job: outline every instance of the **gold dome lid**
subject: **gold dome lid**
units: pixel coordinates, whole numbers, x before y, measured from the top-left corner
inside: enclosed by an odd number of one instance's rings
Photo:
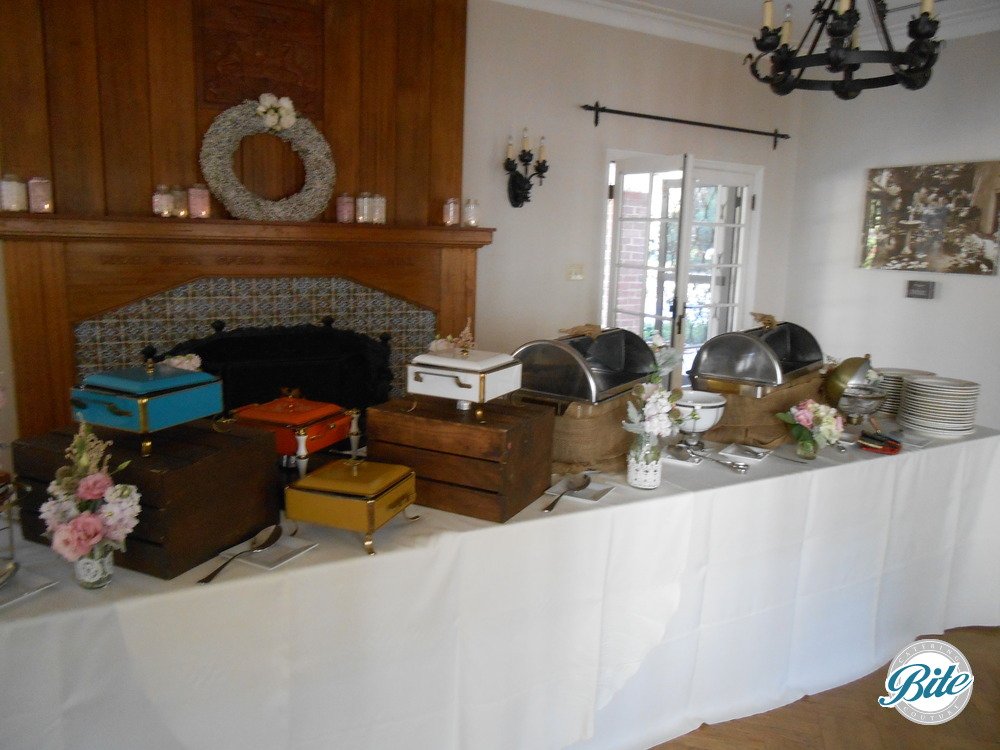
[[[827,374],[824,384],[824,389],[830,403],[836,405],[840,400],[845,389],[849,387],[868,385],[867,375],[871,368],[870,355],[866,353],[865,357],[853,357],[843,360]]]

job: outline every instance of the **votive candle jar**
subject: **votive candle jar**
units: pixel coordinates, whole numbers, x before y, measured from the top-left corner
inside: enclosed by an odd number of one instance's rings
[[[187,189],[187,193],[188,213],[193,218],[209,218],[211,214],[211,207],[210,192],[206,186],[202,184],[197,184]]]
[[[370,193],[362,192],[356,199],[356,223],[372,223],[372,197]]]
[[[347,193],[343,193],[336,198],[336,221],[339,223],[354,223],[355,204],[353,196]]]
[[[461,224],[465,227],[476,227],[479,223],[479,205],[476,199],[469,198],[465,202],[462,208],[461,217]]]
[[[28,199],[27,186],[17,175],[11,174],[5,174],[0,181],[0,210],[15,212],[28,210]]]
[[[387,200],[385,196],[380,194],[376,194],[372,196],[371,223],[383,225],[386,224],[387,212]]]
[[[52,190],[52,185],[50,180],[46,178],[37,177],[33,177],[29,179],[27,188],[28,192],[29,210],[34,213],[51,213],[54,211]]]
[[[173,196],[166,185],[158,185],[155,190],[152,197],[152,209],[154,214],[161,217],[167,217],[171,216],[173,208]]]
[[[457,198],[448,198],[443,205],[443,210],[442,221],[445,226],[453,226],[459,223],[460,215],[459,202]]]
[[[174,186],[171,190],[172,200],[173,202],[171,215],[175,217],[184,218],[189,215],[188,206],[188,196],[187,191],[179,186]]]

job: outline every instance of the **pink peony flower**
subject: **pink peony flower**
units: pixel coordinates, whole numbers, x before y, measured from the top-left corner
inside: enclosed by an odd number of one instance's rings
[[[806,408],[794,408],[793,411],[794,417],[797,423],[808,429],[812,429],[813,425],[813,416],[811,411]]]
[[[57,528],[53,535],[52,546],[55,551],[69,561],[74,562],[89,553],[95,545],[102,541],[104,529],[101,519],[88,511],[74,518],[68,523]]]
[[[106,491],[113,486],[113,481],[107,473],[101,472],[90,475],[81,480],[77,488],[76,493],[78,497],[84,500],[98,500],[103,499]]]

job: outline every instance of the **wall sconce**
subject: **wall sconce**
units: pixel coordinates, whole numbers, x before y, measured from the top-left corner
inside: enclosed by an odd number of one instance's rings
[[[533,178],[537,177],[540,186],[548,169],[544,135],[540,138],[538,150],[538,161],[534,163],[532,171],[532,163],[534,156],[529,147],[527,128],[522,131],[521,149],[515,160],[513,137],[508,138],[506,157],[503,168],[509,173],[508,186],[508,197],[512,207],[521,207],[526,202],[530,201],[530,194]]]

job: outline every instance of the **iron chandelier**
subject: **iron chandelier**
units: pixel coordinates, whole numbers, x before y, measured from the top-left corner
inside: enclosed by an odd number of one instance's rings
[[[911,41],[905,50],[895,50],[886,26],[887,5],[883,0],[868,0],[869,9],[882,49],[863,50],[858,47],[860,17],[855,0],[818,0],[812,10],[812,19],[797,47],[791,47],[791,5],[787,5],[784,19],[780,26],[773,26],[773,0],[764,0],[761,35],[753,40],[760,55],[749,55],[751,73],[757,80],[767,83],[776,94],[785,95],[796,89],[829,90],[844,101],[856,98],[862,90],[899,84],[908,89],[920,89],[928,82],[938,54],[939,42],[934,39],[939,23],[933,16],[933,0],[921,0],[920,13],[909,21],[907,29]],[[881,75],[858,76],[863,64],[887,64],[891,72]],[[805,77],[810,68],[824,68],[834,76],[824,78]],[[770,73],[762,74],[758,65],[765,56],[770,56]],[[825,51],[817,52],[825,31],[829,41]]]

